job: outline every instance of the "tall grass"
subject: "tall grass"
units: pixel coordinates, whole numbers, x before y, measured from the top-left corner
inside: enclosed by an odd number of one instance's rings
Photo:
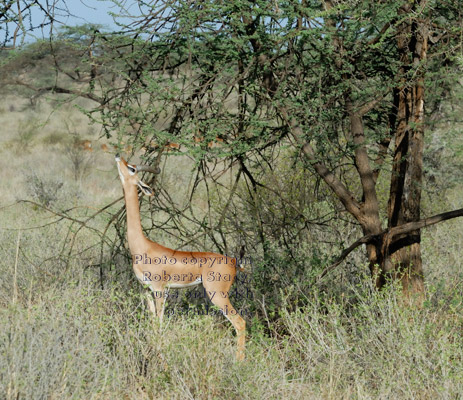
[[[4,306],[0,312],[0,397],[7,399],[80,398],[233,399],[332,399],[347,398],[370,399],[441,399],[459,398],[463,392],[463,350],[461,305],[462,293],[454,292],[454,307],[430,301],[421,311],[401,306],[399,291],[392,288],[376,294],[369,286],[369,280],[352,289],[352,295],[338,300],[312,293],[308,306],[292,312],[282,309],[280,331],[285,329],[286,335],[278,335],[276,329],[271,336],[260,333],[256,323],[248,336],[247,359],[241,363],[234,361],[235,343],[232,330],[222,318],[196,315],[184,316],[174,314],[166,319],[162,327],[151,319],[138,291],[123,292],[116,285],[101,291],[96,289],[94,282],[84,279],[78,283],[45,291],[32,303],[26,290],[21,292],[17,303]]]

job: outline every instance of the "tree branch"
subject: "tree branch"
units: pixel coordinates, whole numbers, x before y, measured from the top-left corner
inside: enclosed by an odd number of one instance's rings
[[[73,89],[69,89],[57,86],[56,85],[44,87],[36,87],[23,81],[16,79],[10,83],[6,83],[6,85],[10,84],[14,84],[25,87],[34,91],[37,92],[38,96],[42,94],[47,92],[51,92],[65,94],[69,94],[92,100],[99,104],[104,105],[105,101],[104,99],[91,93],[87,92],[83,92],[79,90]]]
[[[384,230],[378,234],[372,234],[366,235],[359,239],[342,252],[338,259],[321,273],[318,280],[320,280],[339,265],[351,252],[361,245],[373,242],[373,241],[378,240],[384,235],[388,235],[390,239],[395,236],[408,233],[420,229],[454,218],[463,216],[463,208],[435,215],[431,217],[418,221],[408,223],[388,229]]]
[[[304,154],[317,173],[322,177],[325,182],[336,195],[342,203],[348,212],[352,214],[359,222],[363,221],[363,217],[359,203],[357,201],[342,182],[321,162],[317,159],[315,151],[309,142],[304,142],[302,129],[294,118],[290,118],[287,110],[284,106],[279,109],[280,114],[287,123],[291,130],[291,134],[296,142],[300,145]]]

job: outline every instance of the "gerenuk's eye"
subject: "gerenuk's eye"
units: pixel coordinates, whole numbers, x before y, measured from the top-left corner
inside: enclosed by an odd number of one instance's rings
[[[130,165],[127,165],[128,171],[130,175],[134,175],[136,172],[136,168]]]

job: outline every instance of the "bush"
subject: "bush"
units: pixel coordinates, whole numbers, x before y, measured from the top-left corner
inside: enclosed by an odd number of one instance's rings
[[[33,171],[26,175],[26,182],[27,190],[30,196],[37,202],[45,207],[49,207],[58,200],[60,190],[63,186],[63,183],[60,179],[50,178],[46,179],[40,177]]]

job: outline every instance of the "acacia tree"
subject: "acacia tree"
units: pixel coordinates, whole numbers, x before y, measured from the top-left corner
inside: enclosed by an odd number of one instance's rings
[[[144,142],[147,136],[160,140],[174,140],[191,146],[197,136],[208,142],[220,138],[229,147],[218,152],[195,152],[199,160],[210,157],[228,157],[238,162],[244,177],[255,186],[260,183],[251,175],[261,164],[257,160],[268,160],[268,150],[284,144],[290,144],[306,161],[304,168],[314,169],[361,228],[365,236],[344,252],[343,257],[360,244],[365,243],[371,272],[378,287],[384,286],[388,276],[402,280],[405,293],[419,293],[424,290],[420,245],[420,227],[463,214],[460,210],[422,220],[420,215],[423,178],[423,150],[426,121],[426,89],[433,85],[429,77],[443,72],[460,46],[458,39],[461,21],[458,1],[398,1],[394,2],[312,1],[303,0],[282,2],[252,1],[210,2],[157,1],[144,5],[142,16],[130,25],[139,41],[138,50],[127,54],[131,64],[130,84],[123,87],[123,97],[118,98],[120,108],[134,107],[128,114],[138,120],[140,131],[135,137]],[[379,198],[377,184],[379,179],[390,179],[389,198],[386,203]],[[133,107],[142,87],[150,98]],[[162,119],[169,121],[168,129],[159,129],[156,124]]]
[[[287,151],[304,161],[293,168],[314,171],[361,229],[364,236],[345,250],[335,266],[355,248],[363,244],[376,285],[381,288],[389,277],[401,280],[405,293],[422,293],[424,289],[420,242],[420,228],[463,214],[462,209],[421,220],[421,196],[423,180],[423,151],[426,122],[426,105],[432,92],[442,86],[446,72],[461,47],[461,2],[457,0],[443,2],[419,0],[371,3],[366,1],[231,1],[191,2],[170,0],[139,3],[141,15],[119,36],[93,35],[91,43],[100,43],[99,53],[91,59],[91,83],[85,92],[55,87],[58,91],[83,95],[99,103],[91,114],[101,122],[110,136],[116,131],[137,148],[156,141],[145,156],[158,164],[166,143],[173,142],[183,145],[196,159],[203,176],[210,175],[210,160],[227,159],[237,168],[236,183],[244,178],[256,195],[259,188],[270,189],[258,180],[259,172],[276,164],[275,149]],[[109,88],[105,79],[98,91],[95,85],[103,68],[117,75]],[[224,217],[220,217],[210,236],[219,249],[225,244],[226,237],[216,238]],[[389,196],[385,201],[378,188],[380,180],[389,181]],[[72,78],[77,72],[70,68],[62,71]],[[259,237],[265,253],[265,238],[262,233]],[[218,148],[207,144],[220,141]]]

